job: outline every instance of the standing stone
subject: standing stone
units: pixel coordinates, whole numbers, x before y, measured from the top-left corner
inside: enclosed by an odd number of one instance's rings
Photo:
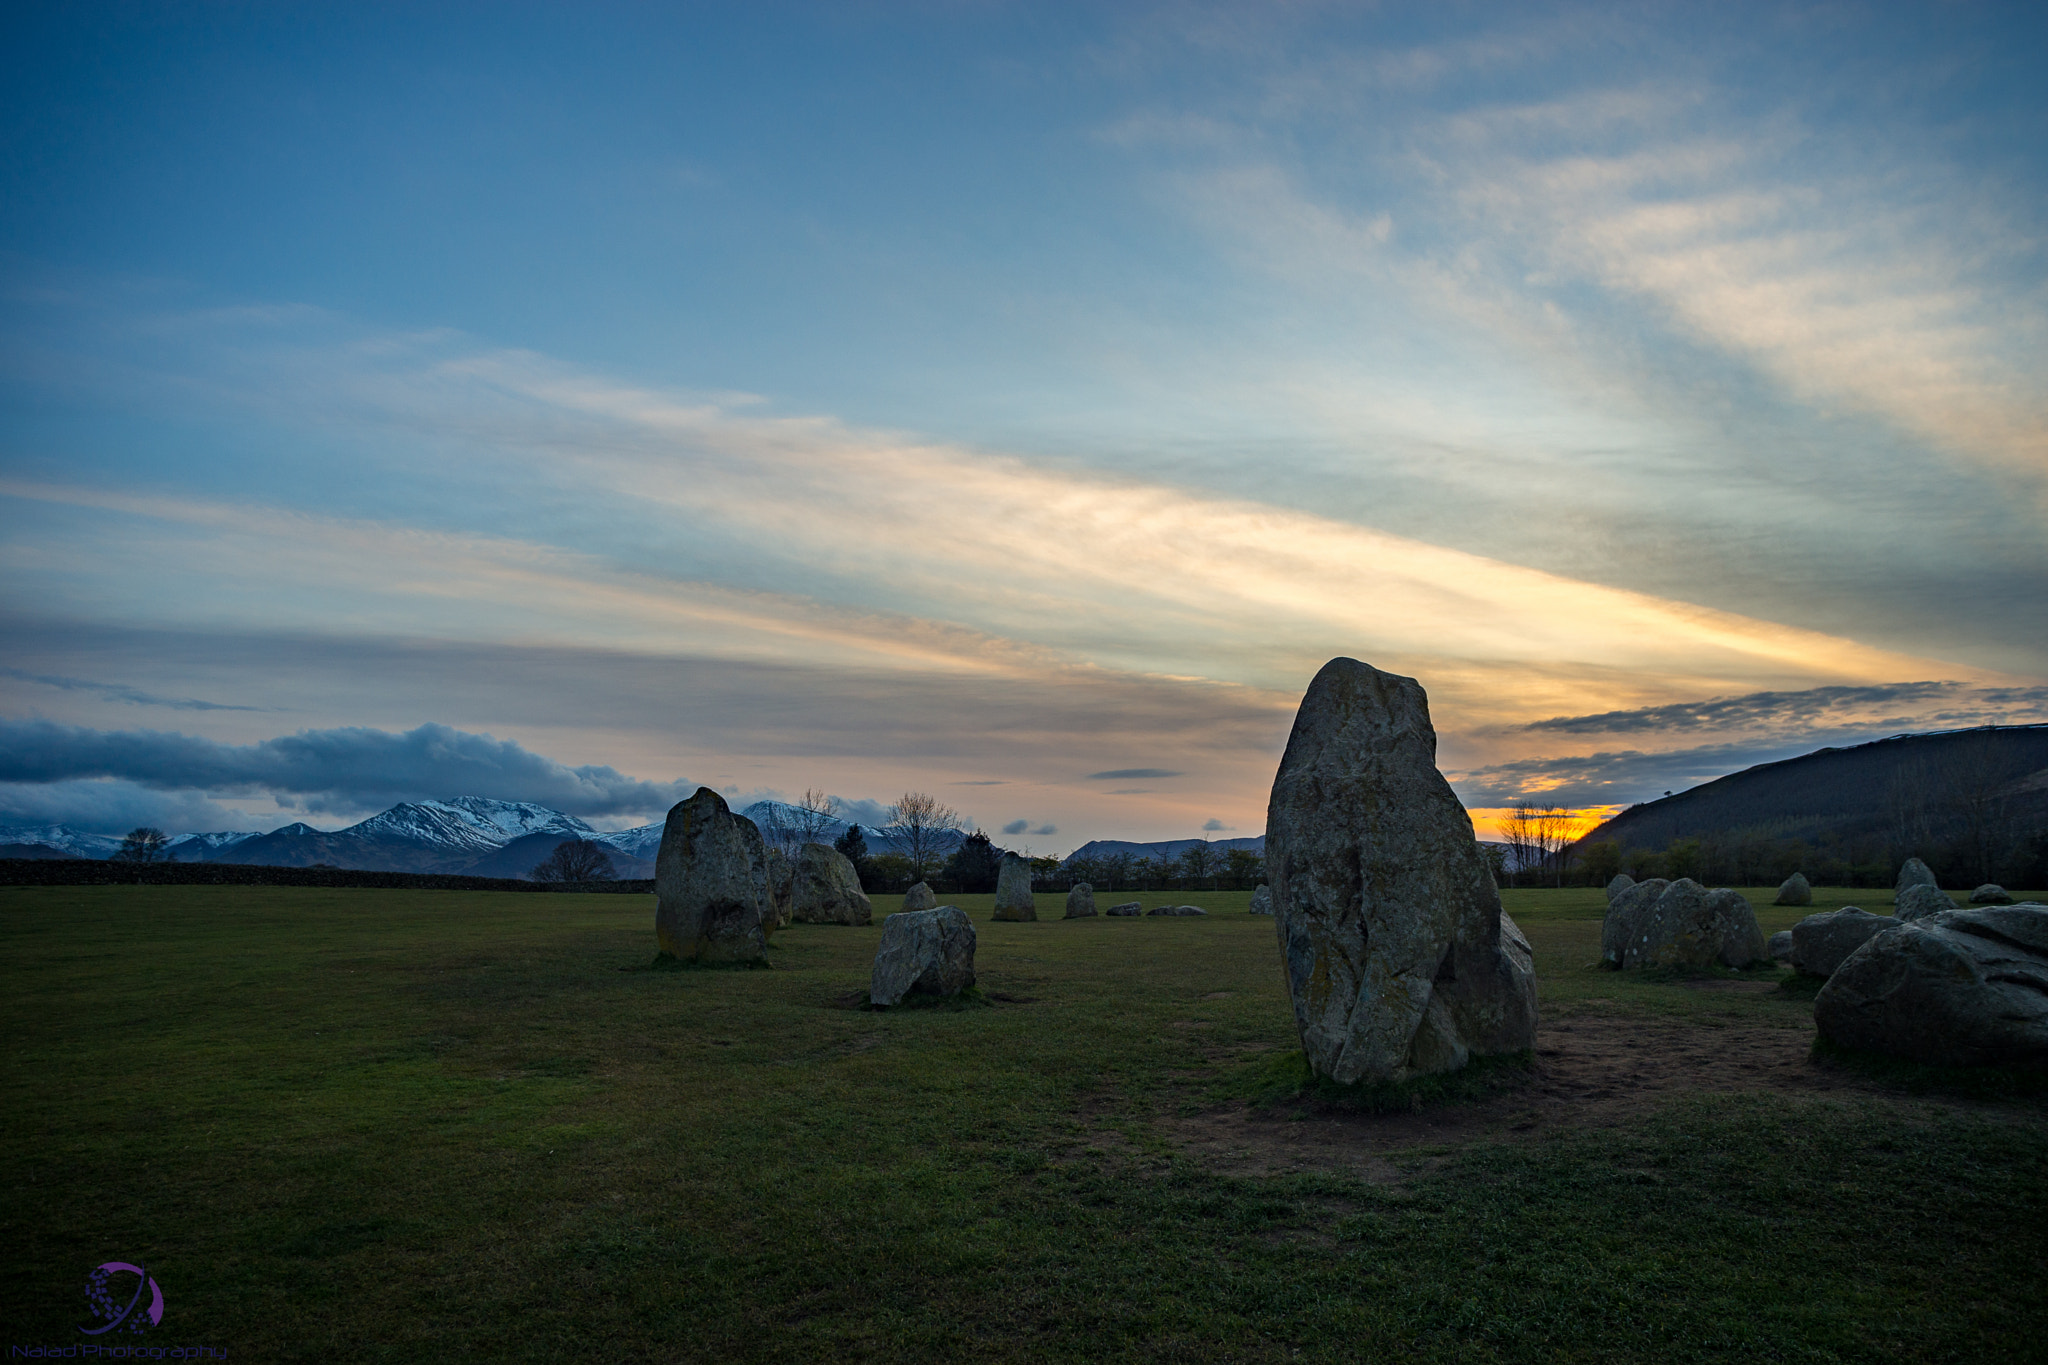
[[[1907,923],[1873,937],[1843,963],[1815,997],[1815,1022],[1820,1033],[1840,1046],[1882,1052],[1929,1064],[1955,1066],[1998,1065],[2048,1069],[2048,906],[2031,904],[1954,909]]]
[[[935,894],[926,882],[920,881],[908,889],[905,894],[902,906],[902,912],[913,912],[934,909],[938,904]]]
[[[1269,916],[1274,914],[1270,885],[1262,884],[1254,890],[1250,903],[1249,913],[1253,915],[1262,915]]]
[[[1001,859],[993,918],[1000,921],[1035,921],[1037,917],[1031,886],[1031,870],[1029,862],[1015,853],[1006,852]]]
[[[1610,905],[1623,892],[1633,887],[1637,884],[1634,879],[1626,874],[1617,874],[1606,886],[1606,896]]]
[[[1616,896],[1611,902],[1603,923],[1602,938],[1602,965],[1610,969],[1620,969],[1624,964],[1624,954],[1628,944],[1638,936],[1642,921],[1671,883],[1667,879],[1653,878],[1632,885]]]
[[[1136,902],[1127,902],[1110,906],[1106,912],[1107,916],[1114,917],[1137,917],[1143,914],[1141,903]]]
[[[1913,920],[1955,909],[1953,898],[1933,885],[1921,883],[1906,886],[1899,891],[1895,900],[1894,917],[1901,921]]]
[[[1622,949],[1621,967],[1630,970],[1651,967],[1677,967],[1700,970],[1716,965],[1741,968],[1766,958],[1766,941],[1746,900],[1730,888],[1709,890],[1688,878],[1671,882],[1641,918]]]
[[[1774,903],[1779,905],[1798,906],[1806,906],[1812,903],[1811,885],[1802,873],[1795,872],[1781,884]]]
[[[951,905],[926,910],[894,913],[886,918],[872,971],[869,998],[872,1005],[894,1006],[910,993],[951,997],[975,982],[974,961],[976,933],[964,911]]]
[[[1973,890],[1968,901],[1973,905],[2008,905],[2013,903],[2013,898],[2001,885],[1986,883]]]
[[[1804,917],[1791,931],[1793,946],[1792,965],[1800,974],[1829,978],[1850,955],[1877,934],[1897,928],[1900,921],[1891,917],[1876,915],[1852,906],[1829,912],[1821,912]]]
[[[857,872],[851,860],[834,848],[816,842],[804,844],[796,857],[792,906],[793,919],[798,922],[865,926],[872,922],[872,904],[860,886]]]
[[[1064,918],[1097,917],[1097,912],[1092,885],[1084,882],[1074,884],[1067,896]]]
[[[733,814],[715,790],[702,788],[669,811],[656,860],[656,928],[659,951],[683,961],[748,962],[765,958],[765,924],[775,916],[769,896],[766,851],[757,827],[750,820]]]
[[[1895,884],[1895,892],[1903,892],[1907,887],[1915,885],[1937,886],[1938,882],[1928,866],[1918,857],[1909,857],[1902,866]]]
[[[780,848],[770,846],[766,850],[766,865],[769,897],[773,912],[771,919],[764,921],[764,929],[771,930],[785,926],[792,921],[794,881],[794,865]]]
[[[1394,1080],[1460,1068],[1472,1056],[1511,1053],[1532,1047],[1536,1021],[1535,976],[1514,954],[1495,884],[1466,812],[1435,765],[1435,738],[1421,684],[1344,657],[1326,664],[1306,691],[1272,789],[1267,826],[1267,862],[1287,985],[1305,1054],[1314,1073],[1342,1083]]]

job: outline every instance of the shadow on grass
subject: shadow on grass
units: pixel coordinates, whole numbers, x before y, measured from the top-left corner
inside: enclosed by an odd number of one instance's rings
[[[649,963],[639,966],[626,966],[616,969],[623,972],[672,972],[773,970],[773,964],[765,960],[739,961],[721,961],[681,960],[668,953],[657,953]]]
[[[2048,1071],[1995,1067],[1943,1067],[1843,1047],[1823,1037],[1817,1037],[1808,1056],[1816,1065],[1845,1072],[1915,1095],[1933,1094],[1982,1102],[2023,1104],[2029,1107],[2048,1106]]]
[[[1522,1088],[1535,1076],[1533,1052],[1525,1051],[1491,1057],[1475,1057],[1461,1070],[1396,1082],[1363,1082],[1346,1086],[1313,1074],[1303,1053],[1295,1051],[1263,1057],[1224,1082],[1213,1094],[1215,1101],[1237,1101],[1258,1109],[1304,1103],[1325,1111],[1377,1114],[1412,1112],[1477,1104]]]
[[[887,1006],[872,1004],[869,991],[856,991],[835,998],[831,1003],[834,1008],[885,1013],[922,1011],[960,1012],[991,1007],[997,1003],[1030,1003],[1023,999],[998,993],[984,993],[978,987],[970,986],[951,996],[940,996],[918,993],[907,995],[897,1005]]]

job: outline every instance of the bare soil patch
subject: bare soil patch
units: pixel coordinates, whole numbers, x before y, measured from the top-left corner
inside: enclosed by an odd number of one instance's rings
[[[1361,1113],[1309,1099],[1265,1109],[1233,1107],[1160,1120],[1162,1133],[1204,1164],[1231,1174],[1254,1175],[1338,1168],[1377,1182],[1393,1182],[1429,1165],[1429,1149],[1538,1136],[1553,1129],[1607,1127],[1628,1123],[1678,1095],[1706,1092],[1767,1091],[1804,1094],[1881,1089],[1852,1073],[1816,1065],[1809,1057],[1813,1034],[1805,1029],[1750,1025],[1713,1025],[1576,1015],[1540,1026],[1533,1070],[1526,1084],[1481,1103],[1388,1114]],[[1707,988],[1740,989],[1762,983],[1716,982]]]

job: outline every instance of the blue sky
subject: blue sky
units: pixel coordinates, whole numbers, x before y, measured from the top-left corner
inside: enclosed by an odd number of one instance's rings
[[[435,770],[425,733],[508,759],[502,793],[530,790],[532,764],[613,773],[592,818],[631,824],[616,792],[938,792],[992,830],[1024,820],[1038,843],[1255,831],[1295,700],[1322,660],[1344,653],[1420,678],[1431,693],[1446,766],[1470,805],[1623,803],[1801,749],[1923,727],[2048,719],[2048,292],[2042,15],[2032,6],[960,6],[15,6],[5,19],[0,237],[1,820],[266,826],[301,812],[335,824],[393,794],[490,785],[469,758]],[[169,734],[233,756],[296,734],[378,736],[331,781],[222,757],[181,786]]]

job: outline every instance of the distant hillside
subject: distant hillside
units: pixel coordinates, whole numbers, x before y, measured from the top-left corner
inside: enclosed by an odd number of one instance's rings
[[[2048,724],[1900,736],[1753,767],[1669,797],[1630,808],[1586,835],[1577,848],[1611,839],[1626,848],[1662,849],[1678,838],[1725,842],[1736,837],[1794,841],[1852,862],[1925,856],[1949,884],[2020,874],[2009,865],[2030,859],[2029,847],[2048,833]]]
[[[1223,840],[1205,840],[1192,838],[1144,843],[1118,840],[1093,840],[1077,849],[1065,859],[1064,863],[1127,855],[1136,858],[1158,858],[1164,854],[1178,858],[1197,845],[1205,845],[1219,855],[1226,855],[1230,850],[1241,849],[1263,855],[1264,839],[1264,835]]]

